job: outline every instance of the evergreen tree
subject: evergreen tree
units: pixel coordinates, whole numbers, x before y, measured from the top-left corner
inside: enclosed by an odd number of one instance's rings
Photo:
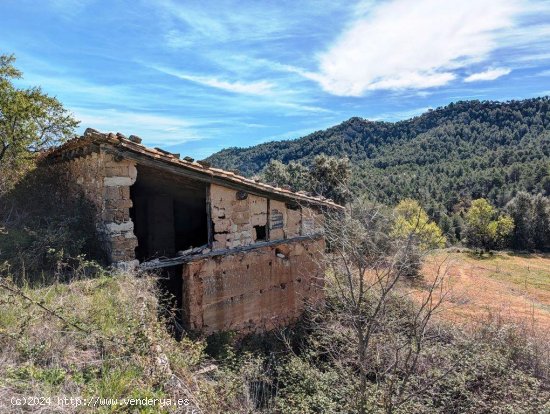
[[[340,204],[345,204],[350,198],[350,194],[348,190],[349,181],[351,177],[351,169],[349,159],[345,158],[330,157],[322,154],[315,157],[312,165],[310,171],[312,185],[312,189],[314,193],[331,199]]]
[[[261,178],[266,182],[272,185],[280,187],[281,186],[290,184],[290,176],[285,165],[278,160],[271,160],[266,166],[263,170],[261,174]]]
[[[513,231],[511,243],[513,248],[518,249],[529,249],[533,248],[533,236],[532,232],[533,220],[532,212],[533,204],[532,206],[533,199],[531,195],[525,192],[519,192],[514,199],[513,199],[507,204],[506,209],[508,213],[514,221],[515,226]]]
[[[540,194],[539,194],[533,198],[532,217],[532,231],[533,243],[535,247],[540,250],[546,250],[550,249],[550,203],[549,199],[544,197]]]

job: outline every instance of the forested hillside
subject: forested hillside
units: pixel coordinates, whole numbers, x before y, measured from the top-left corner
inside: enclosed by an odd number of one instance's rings
[[[417,199],[431,211],[444,210],[451,212],[460,208],[463,202],[482,197],[487,198],[500,207],[504,206],[518,190],[536,193],[550,194],[550,98],[544,97],[519,101],[502,102],[486,101],[462,101],[427,112],[420,116],[400,122],[374,122],[359,118],[352,118],[336,126],[295,140],[271,142],[248,148],[229,148],[212,155],[208,160],[218,167],[237,170],[246,175],[257,174],[272,158],[287,163],[295,160],[309,166],[315,156],[321,154],[349,158],[353,167],[353,189],[357,194],[368,193],[379,201],[392,205],[406,197]]]

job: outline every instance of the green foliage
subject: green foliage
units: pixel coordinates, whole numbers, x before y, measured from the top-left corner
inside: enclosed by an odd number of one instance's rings
[[[348,189],[348,185],[351,175],[351,169],[349,159],[332,157],[322,154],[314,158],[310,171],[312,182],[312,192],[331,199],[340,204],[344,204],[349,198]]]
[[[287,186],[296,191],[304,191],[331,199],[340,204],[344,204],[351,199],[348,188],[351,175],[351,168],[348,158],[343,158],[329,157],[323,154],[315,157],[312,165],[308,168],[297,162],[292,161],[286,165],[275,159],[271,160],[261,172],[261,178],[266,182],[278,186]]]
[[[409,199],[405,199],[398,204],[395,209],[396,218],[392,233],[396,236],[405,238],[413,235],[418,242],[421,249],[424,250],[445,247],[446,241],[441,229],[432,221],[430,221],[427,214],[417,201]]]
[[[457,102],[408,120],[394,123],[384,122],[373,122],[359,118],[353,118],[329,129],[316,132],[300,139],[271,142],[248,148],[228,148],[208,158],[213,164],[228,169],[236,168],[247,175],[257,174],[272,158],[286,164],[296,160],[307,167],[314,164],[314,158],[321,154],[341,158],[348,157],[353,167],[351,185],[355,195],[368,194],[372,199],[388,205],[395,205],[404,198],[417,199],[431,217],[437,218],[437,213],[444,212],[450,215],[457,213],[473,199],[486,198],[500,209],[520,191],[550,195],[550,99],[546,97],[526,100],[505,102],[477,101]]]
[[[12,55],[0,55],[0,194],[6,191],[27,171],[31,168],[35,159],[35,154],[61,142],[71,136],[78,123],[56,98],[46,95],[39,87],[20,89],[14,86],[13,81],[22,77],[21,72],[14,67],[15,57]]]
[[[321,370],[305,356],[301,358],[297,356],[291,356],[278,367],[278,374],[280,390],[275,399],[275,405],[279,412],[294,414],[337,413],[345,413],[349,412],[347,408],[349,402],[346,401],[346,388],[343,384],[349,385],[345,378],[341,378],[336,370]]]
[[[548,362],[546,358],[548,345],[543,338],[538,342],[518,326],[502,324],[490,318],[482,321],[468,333],[440,323],[429,326],[418,365],[410,380],[411,385],[404,391],[405,403],[389,412],[387,405],[388,385],[394,379],[387,374],[385,368],[396,362],[394,344],[407,343],[409,322],[414,316],[414,306],[400,295],[388,302],[383,323],[373,332],[376,350],[369,358],[369,398],[367,408],[368,413],[452,413],[519,413],[546,412],[550,409],[548,388]],[[352,357],[353,349],[350,345],[353,333],[351,325],[336,322],[334,314],[342,304],[333,296],[329,296],[329,307],[321,312],[317,311],[307,319],[313,328],[300,332],[299,350],[288,357],[281,357],[277,364],[278,391],[275,397],[276,406],[281,412],[300,413],[340,413],[357,412],[357,393],[355,387],[358,373]],[[330,329],[317,329],[315,321],[328,321]]]
[[[499,215],[496,209],[485,199],[478,199],[473,201],[465,216],[467,228],[467,240],[468,244],[474,247],[487,250],[494,248],[502,247],[508,238],[512,234],[514,227],[514,220],[509,215],[503,214]]]
[[[263,181],[275,186],[279,187],[285,185],[289,185],[290,181],[290,176],[285,165],[281,162],[277,160],[271,160],[265,167],[262,171],[262,177]]]
[[[70,321],[87,329],[90,333],[81,332],[22,298],[0,288],[0,397],[4,401],[25,395],[58,395],[113,398],[189,398],[205,413],[342,413],[357,412],[357,366],[353,358],[353,321],[334,317],[337,313],[345,310],[337,295],[328,292],[326,308],[312,309],[298,325],[260,337],[238,339],[232,335],[222,334],[216,336],[216,341],[227,357],[215,362],[204,353],[205,341],[187,338],[177,341],[169,335],[163,318],[159,319],[157,283],[153,277],[118,274],[41,288],[23,287],[23,293]],[[538,341],[516,326],[503,324],[496,318],[484,320],[467,332],[436,322],[427,329],[418,367],[411,373],[410,386],[404,390],[405,402],[391,413],[544,413],[550,410],[548,384],[549,376],[548,341]],[[388,387],[395,379],[385,371],[395,360],[395,351],[410,343],[411,325],[416,315],[414,302],[399,291],[384,306],[384,315],[373,331],[374,351],[368,355],[368,391],[367,412],[375,414],[387,413]],[[127,412],[121,407],[98,407],[93,412]],[[174,412],[160,407],[143,407],[135,412]],[[204,375],[198,371],[213,364],[215,369]],[[368,313],[373,305],[369,301],[363,310]],[[167,361],[169,372],[161,361]]]
[[[95,210],[76,188],[71,188],[59,166],[49,166],[45,164],[26,175],[15,188],[0,198],[0,226],[5,229],[0,234],[0,262],[10,267],[11,271],[20,282],[25,279],[33,283],[46,282],[53,277],[58,280],[68,277],[74,277],[77,269],[81,277],[87,274],[95,275],[99,269],[89,259],[104,262],[104,254],[95,225]]]
[[[506,205],[506,210],[514,220],[515,226],[511,243],[513,248],[520,249],[532,249],[545,250],[550,249],[550,202],[548,198],[544,197],[540,194],[534,196],[524,192],[520,192]]]
[[[199,339],[192,340],[184,336],[179,342],[167,332],[167,319],[159,318],[158,279],[149,275],[105,274],[98,278],[81,280],[39,288],[23,287],[20,292],[64,319],[58,318],[23,297],[5,289],[2,284],[16,288],[2,272],[0,281],[0,400],[9,402],[11,398],[34,395],[52,397],[53,403],[46,411],[110,413],[115,412],[173,413],[176,407],[129,407],[108,405],[92,408],[59,407],[56,403],[56,396],[95,398],[132,398],[136,399],[153,398],[188,399],[194,402],[188,409],[207,413],[244,412],[241,403],[245,388],[242,377],[237,375],[217,378],[205,377],[195,373],[207,363],[212,364],[204,353],[205,343]],[[80,331],[68,322],[76,324],[86,331]],[[29,412],[34,407],[22,407]]]
[[[206,338],[206,343],[205,352],[210,356],[218,360],[227,360],[231,359],[233,355],[233,351],[231,346],[235,341],[236,333],[231,331],[223,331],[221,332],[213,333]]]

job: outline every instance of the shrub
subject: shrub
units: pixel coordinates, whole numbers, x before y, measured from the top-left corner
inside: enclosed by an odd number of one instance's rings
[[[4,230],[0,236],[0,263],[10,267],[11,272],[19,282],[26,279],[33,283],[54,278],[72,278],[77,268],[81,274],[96,273],[97,269],[88,259],[94,259],[102,263],[105,256],[99,243],[100,238],[95,227],[95,216],[96,212],[89,202],[74,188],[70,188],[61,171],[53,166],[44,165],[28,174],[17,187],[0,199],[0,222]],[[84,252],[90,255],[84,257]]]

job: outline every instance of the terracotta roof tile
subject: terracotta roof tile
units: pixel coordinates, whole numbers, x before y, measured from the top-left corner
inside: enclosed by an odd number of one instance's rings
[[[229,182],[245,184],[250,187],[259,189],[293,199],[335,208],[341,208],[341,206],[328,199],[321,197],[315,197],[308,195],[303,191],[297,192],[293,192],[287,189],[272,186],[254,179],[250,179],[232,172],[213,167],[209,167],[206,163],[202,165],[196,161],[190,161],[185,158],[181,159],[170,153],[159,148],[150,148],[129,139],[119,133],[102,133],[89,127],[85,132],[83,136],[72,139],[60,146],[50,150],[44,155],[47,157],[53,157],[58,156],[66,152],[93,144],[109,144],[115,147],[138,153],[154,159],[160,159],[169,163],[186,169],[208,174],[214,177],[220,178]]]

